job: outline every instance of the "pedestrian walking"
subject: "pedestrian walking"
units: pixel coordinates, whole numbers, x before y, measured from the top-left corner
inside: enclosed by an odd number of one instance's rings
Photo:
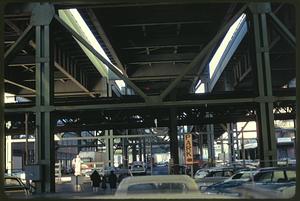
[[[94,170],[92,174],[91,173],[90,177],[92,181],[93,192],[98,192],[98,190],[100,186],[101,178],[99,173],[95,170]]]
[[[113,170],[112,172],[111,170],[111,174],[109,176],[108,181],[109,179],[110,188],[112,192],[116,189],[117,179],[116,173],[115,175]]]

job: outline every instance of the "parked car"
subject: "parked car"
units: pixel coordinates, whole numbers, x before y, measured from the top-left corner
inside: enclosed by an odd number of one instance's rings
[[[4,185],[4,189],[5,193],[7,196],[18,197],[22,197],[26,196],[31,195],[31,191],[29,186],[25,185],[19,177],[9,176],[5,176]]]
[[[134,175],[146,175],[146,171],[147,171],[145,164],[142,162],[135,162],[131,165],[130,170],[131,174]]]
[[[231,194],[232,193],[238,193],[241,197],[245,198],[262,199],[285,199],[292,198],[295,194],[296,182],[278,183],[251,183],[247,182],[239,186],[237,186],[230,189]]]
[[[243,170],[236,173],[227,179],[224,180],[224,182],[228,182],[233,180],[238,181],[252,181],[250,180],[254,178],[253,177],[257,172],[258,171],[254,169],[252,170]]]
[[[201,193],[198,189],[198,187],[194,180],[190,177],[186,175],[162,175],[156,176],[138,176],[128,177],[122,180],[117,189],[115,194],[116,198],[177,198],[226,198],[226,196],[214,194],[210,195]]]
[[[203,169],[205,170],[201,169],[199,170],[195,173],[194,178],[199,187],[200,190],[205,190],[206,187],[216,183],[221,182],[227,179],[232,176],[235,172],[236,171],[234,168],[226,167],[216,167],[218,168]]]
[[[250,171],[243,171],[238,173],[234,175],[230,178],[222,182],[211,185],[206,188],[205,192],[210,193],[238,193],[242,196],[249,197],[248,193],[251,192],[255,193],[255,189],[261,193],[257,194],[255,198],[265,198],[266,195],[269,195],[269,197],[273,198],[272,196],[279,192],[280,188],[286,195],[284,196],[287,197],[292,194],[296,179],[296,172],[295,168],[286,168],[270,167],[268,168],[261,168],[254,172]]]
[[[270,167],[266,168],[260,168],[256,174],[254,176],[254,182],[257,183],[276,183],[295,182],[296,180],[296,168],[294,167],[283,167],[285,168],[279,167]]]

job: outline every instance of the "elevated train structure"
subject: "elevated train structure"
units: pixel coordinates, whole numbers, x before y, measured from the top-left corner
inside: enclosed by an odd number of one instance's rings
[[[296,80],[296,66],[295,7],[291,4],[279,3],[201,3],[192,0],[184,1],[165,0],[161,1],[111,1],[101,0],[96,3],[10,3],[5,6],[3,27],[4,61],[1,65],[4,69],[4,91],[26,100],[5,105],[2,123],[10,121],[12,126],[5,129],[5,135],[1,134],[1,143],[4,143],[5,136],[17,136],[24,133],[35,136],[35,163],[43,166],[39,189],[43,192],[55,192],[54,166],[55,162],[55,151],[54,134],[72,133],[78,142],[76,146],[81,147],[81,132],[86,131],[91,132],[90,143],[85,146],[96,147],[105,144],[108,160],[113,160],[114,149],[121,148],[123,156],[128,154],[124,147],[130,146],[136,152],[137,147],[145,154],[147,140],[151,139],[158,144],[170,143],[170,154],[175,164],[179,164],[178,141],[178,126],[189,126],[192,132],[199,134],[199,141],[196,145],[207,144],[209,158],[214,159],[213,144],[226,130],[233,134],[237,122],[257,121],[257,128],[259,157],[262,166],[276,166],[276,141],[274,127],[274,120],[296,120],[296,89],[292,82]],[[245,15],[243,27],[231,39],[230,45],[222,56],[214,72],[210,68],[209,63],[229,29],[241,15]],[[96,45],[85,35],[83,29],[75,19],[75,14],[80,15],[107,56],[103,56],[95,49]],[[145,133],[138,133],[139,129],[157,128],[168,127],[168,139]],[[195,93],[200,79],[205,86],[205,93]],[[124,82],[126,87],[118,87],[120,80]],[[174,173],[179,171],[176,167]]]

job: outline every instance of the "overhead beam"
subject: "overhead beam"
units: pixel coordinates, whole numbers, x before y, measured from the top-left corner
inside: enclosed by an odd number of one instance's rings
[[[5,19],[5,23],[19,35],[21,35],[22,31],[20,28],[15,25],[12,21],[7,19],[6,21]]]
[[[62,59],[63,58],[60,58],[54,57],[55,59],[54,66],[68,78],[73,81],[76,85],[90,96],[93,98],[97,97],[86,88],[88,87],[86,87],[73,76],[66,68],[59,64],[62,61],[58,61]],[[30,39],[29,43],[35,50],[36,48],[36,43],[31,40]],[[58,51],[58,49],[56,45],[55,51]],[[69,60],[69,58],[65,58],[62,60]],[[70,61],[68,61],[67,64],[70,64]],[[61,51],[58,52],[61,53]],[[60,55],[58,56],[60,57]]]
[[[231,26],[241,15],[246,9],[247,7],[247,5],[245,5],[232,17],[226,25],[222,27],[222,28],[215,36],[205,47],[194,59],[184,70],[181,75],[178,76],[165,90],[161,93],[160,98],[163,99],[176,87],[187,73],[191,71],[190,70],[196,67],[200,63],[203,58],[207,53],[213,47],[215,43],[219,41],[222,36],[228,31]],[[202,71],[201,68],[200,71]]]
[[[120,44],[120,48],[126,50],[142,49],[151,48],[155,49],[158,48],[174,48],[175,46],[180,47],[193,47],[202,46],[207,40],[207,36],[189,37],[180,37],[168,36],[170,37],[158,38],[154,38],[156,39],[144,37],[143,38],[139,37],[132,37],[133,45],[130,43],[122,43]]]
[[[99,20],[96,16],[93,10],[91,9],[87,9],[87,12],[89,16],[90,17],[92,22],[96,29],[96,30],[103,41],[108,49],[117,65],[117,67],[124,73],[122,74],[126,74],[126,72],[123,65],[122,64],[117,55],[117,53],[116,53],[103,28],[99,21]]]
[[[75,31],[70,27],[62,20],[61,20],[59,16],[55,15],[55,19],[69,32],[83,45],[93,54],[101,61],[112,71],[119,77],[127,84],[139,95],[145,99],[145,101],[148,101],[148,96],[139,88],[132,82],[129,79],[129,78],[122,74],[119,69],[107,60],[99,53],[82,37]]]
[[[128,78],[133,81],[148,81],[150,80],[152,81],[159,80],[157,81],[164,80],[174,79],[178,76],[176,75],[168,75],[164,76],[146,76],[132,77]],[[194,76],[192,75],[188,75],[183,79],[189,79],[189,80],[194,78]]]
[[[194,21],[177,21],[169,22],[171,21],[165,22],[156,22],[140,23],[123,24],[117,24],[111,25],[114,27],[128,27],[145,26],[150,26],[167,25],[172,25],[193,24],[204,24],[213,23],[213,21],[209,20],[196,20]]]
[[[22,84],[20,84],[16,82],[10,80],[4,79],[4,82],[7,83],[11,84],[26,90],[30,91],[34,93],[36,92],[36,90],[26,86]]]
[[[76,79],[59,64],[56,62],[54,62],[54,66],[60,71],[67,77],[71,80],[81,89],[87,94],[93,98],[97,97],[91,92]]]
[[[180,54],[169,54],[151,55],[153,54],[147,55],[141,55],[128,58],[129,61],[126,63],[131,64],[142,64],[153,63],[157,63],[176,62],[190,62],[196,55],[196,53],[182,53]]]
[[[271,18],[275,23],[278,27],[279,28],[278,30],[281,34],[289,43],[293,48],[296,48],[296,38],[290,31],[281,21],[274,13],[270,12],[268,13],[271,17]]]
[[[34,31],[33,30],[33,26],[30,24],[24,31],[21,35],[11,47],[5,52],[4,57],[6,63],[8,63],[24,46],[33,35]]]
[[[12,66],[27,65],[35,65],[35,56],[33,55],[23,55],[21,56],[16,56],[13,58],[8,62],[7,63],[8,66]]]

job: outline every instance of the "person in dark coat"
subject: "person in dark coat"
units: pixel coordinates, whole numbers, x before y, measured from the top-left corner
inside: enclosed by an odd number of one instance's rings
[[[116,173],[115,175],[113,170],[112,172],[111,170],[111,174],[109,176],[108,180],[110,185],[110,189],[112,190],[116,189],[117,179]]]
[[[100,185],[101,179],[100,175],[95,169],[92,174],[91,173],[90,177],[92,181],[93,192],[97,192]]]
[[[106,178],[104,174],[101,178],[102,183],[101,186],[103,190],[106,190],[107,186],[106,185]]]

